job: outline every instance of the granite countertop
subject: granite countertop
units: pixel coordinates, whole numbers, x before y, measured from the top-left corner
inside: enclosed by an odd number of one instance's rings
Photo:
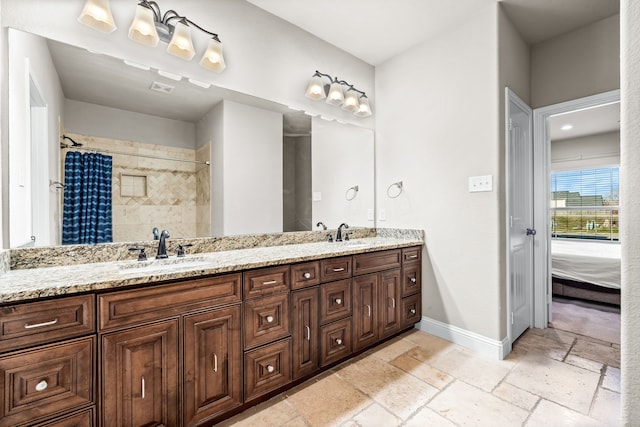
[[[135,285],[172,280],[193,278],[201,276],[314,260],[324,258],[420,245],[424,244],[423,240],[413,237],[373,237],[333,243],[325,242],[304,243],[194,254],[179,258],[174,257],[164,260],[156,260],[151,258],[147,261],[118,261],[16,270],[12,270],[0,276],[0,303],[9,303],[84,292],[120,288]]]

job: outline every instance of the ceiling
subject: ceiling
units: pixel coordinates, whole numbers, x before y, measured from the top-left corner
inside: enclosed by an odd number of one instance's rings
[[[620,102],[594,107],[553,116],[549,118],[549,133],[551,142],[555,141],[595,134],[611,132],[620,130]],[[560,129],[566,125],[571,125],[572,129],[564,130]]]
[[[613,15],[619,13],[619,0],[322,0],[246,0],[251,3],[285,20],[338,47],[372,65],[378,65],[398,54],[434,36],[477,12],[483,5],[499,1],[510,19],[528,44],[532,45]]]

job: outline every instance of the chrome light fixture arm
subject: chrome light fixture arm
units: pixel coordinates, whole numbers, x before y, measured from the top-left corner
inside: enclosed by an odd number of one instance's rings
[[[139,5],[145,6],[152,10],[154,15],[156,24],[161,24],[169,28],[169,34],[173,33],[173,25],[169,24],[171,20],[176,20],[184,22],[182,23],[187,23],[193,26],[199,30],[211,36],[216,41],[221,42],[218,34],[210,31],[202,27],[185,16],[181,15],[172,9],[167,10],[163,15],[157,2],[150,0],[141,0]]]

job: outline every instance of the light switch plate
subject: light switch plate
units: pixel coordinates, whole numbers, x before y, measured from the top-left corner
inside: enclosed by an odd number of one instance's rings
[[[386,221],[386,210],[383,208],[382,207],[379,211],[378,219],[381,221]]]
[[[320,192],[313,192],[312,195],[312,201],[321,201],[322,199],[322,193]]]
[[[469,177],[469,192],[490,192],[493,190],[492,183],[492,175],[486,175],[482,176],[475,176]]]
[[[367,220],[370,221],[374,221],[374,209],[368,209],[367,212]]]

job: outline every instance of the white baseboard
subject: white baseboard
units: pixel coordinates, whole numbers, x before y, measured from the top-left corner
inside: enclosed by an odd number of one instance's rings
[[[421,321],[417,326],[420,330],[451,342],[473,350],[492,358],[503,359],[511,352],[511,346],[507,336],[502,341],[494,340],[473,332],[423,316],[422,315]]]

